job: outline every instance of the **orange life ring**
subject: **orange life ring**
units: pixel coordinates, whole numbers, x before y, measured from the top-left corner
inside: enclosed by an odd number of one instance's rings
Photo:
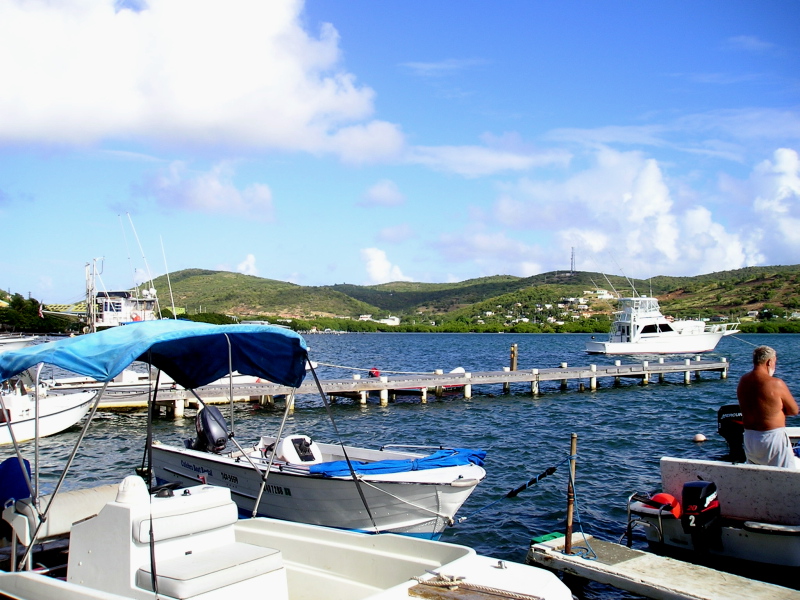
[[[138,313],[134,312],[133,314],[132,312],[132,320],[135,321],[140,321],[142,320],[140,315]]]

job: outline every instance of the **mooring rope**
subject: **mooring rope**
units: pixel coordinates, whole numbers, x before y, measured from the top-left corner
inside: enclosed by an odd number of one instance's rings
[[[753,343],[738,337],[739,336],[737,336],[732,335],[728,337],[731,337],[746,344],[750,345],[754,347],[757,347],[757,344]]]
[[[474,511],[468,515],[458,519],[458,523],[464,522],[476,514],[491,507],[505,499],[515,497],[521,492],[542,480],[542,479],[555,473],[558,467],[574,457],[568,456],[554,466],[551,466],[541,473],[530,479],[522,485],[509,491],[503,496],[479,509]]]
[[[391,497],[401,502],[402,503],[415,508],[423,512],[426,512],[431,514],[446,521],[449,525],[453,525],[453,519],[444,514],[435,511],[419,505],[399,497],[363,479],[363,477],[359,477],[360,481],[365,485]]]
[[[493,587],[470,583],[466,582],[464,576],[452,576],[430,571],[436,577],[432,579],[426,579],[416,576],[412,578],[420,584],[433,587],[444,588],[451,590],[456,590],[461,589],[494,595],[515,600],[545,600],[540,596],[514,592]],[[497,568],[504,568],[501,565]]]
[[[372,371],[374,367],[372,368],[363,368],[348,366],[338,365],[316,361],[315,361],[318,366],[324,366],[349,370],[358,371],[362,371],[367,372]],[[434,373],[428,372],[398,371],[384,370],[380,370],[381,373],[400,374],[423,375],[431,375]]]
[[[591,546],[583,529],[578,506],[578,499],[575,482],[572,468],[569,472],[570,481],[572,485],[573,495],[574,522],[577,524],[584,541],[585,546],[572,546],[572,555],[578,556],[587,560],[597,560],[598,556]],[[577,456],[572,454],[567,460],[576,460]]]

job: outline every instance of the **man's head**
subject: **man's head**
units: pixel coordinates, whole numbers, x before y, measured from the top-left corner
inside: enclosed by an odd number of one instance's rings
[[[771,376],[774,372],[775,368],[776,351],[772,348],[768,346],[757,346],[753,352],[753,362],[754,366],[764,365],[771,361],[773,362],[769,367],[769,372]]]

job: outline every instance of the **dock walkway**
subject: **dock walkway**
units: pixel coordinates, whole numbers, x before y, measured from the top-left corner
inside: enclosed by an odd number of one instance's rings
[[[658,600],[777,600],[800,600],[800,592],[789,588],[750,579],[616,544],[586,536],[598,559],[591,560],[575,555],[563,554],[564,537],[532,545],[528,554],[527,562],[609,585]],[[577,533],[572,536],[573,548],[585,545],[584,536]]]
[[[378,395],[381,406],[400,395],[416,395],[425,403],[431,390],[438,398],[447,390],[459,390],[464,398],[471,398],[475,386],[502,385],[504,393],[509,393],[511,385],[528,385],[531,394],[535,396],[541,393],[541,383],[560,382],[560,390],[567,390],[569,381],[577,381],[579,391],[597,389],[600,379],[612,379],[615,386],[624,378],[638,379],[644,385],[656,379],[663,383],[667,375],[678,374],[686,385],[691,382],[692,373],[697,380],[703,372],[718,372],[724,380],[727,376],[729,364],[724,358],[720,361],[707,361],[697,357],[674,362],[647,362],[623,364],[618,359],[614,365],[592,365],[570,368],[565,362],[554,368],[511,370],[456,373],[442,373],[380,376],[372,378],[333,379],[320,381],[321,388],[331,399],[350,398],[365,404],[372,393]],[[148,391],[147,386],[110,386],[99,406],[103,409],[143,408],[147,405]],[[291,388],[267,382],[251,383],[238,383],[234,381],[232,388],[234,401],[248,400],[268,404],[274,403],[274,398],[291,394]],[[158,404],[169,407],[180,417],[186,407],[196,407],[198,401],[186,390],[161,387],[158,393]],[[221,382],[194,390],[205,402],[226,402],[230,400],[229,385]],[[313,377],[309,376],[295,392],[298,395],[319,393]]]

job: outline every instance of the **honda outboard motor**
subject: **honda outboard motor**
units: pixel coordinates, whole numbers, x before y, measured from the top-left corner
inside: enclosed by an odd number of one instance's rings
[[[682,495],[682,511],[681,521],[684,532],[691,535],[693,545],[696,550],[704,550],[710,548],[718,548],[720,544],[721,526],[721,512],[717,494],[717,488],[715,482],[699,481],[684,483]]]
[[[209,405],[198,412],[196,418],[196,424],[197,438],[194,440],[186,440],[185,447],[197,450],[218,453],[225,449],[228,437],[226,426],[226,422],[221,412],[214,406]]]
[[[737,404],[722,406],[718,411],[718,433],[726,440],[729,450],[728,459],[732,462],[741,463],[746,461],[743,438],[744,431],[741,407]]]

